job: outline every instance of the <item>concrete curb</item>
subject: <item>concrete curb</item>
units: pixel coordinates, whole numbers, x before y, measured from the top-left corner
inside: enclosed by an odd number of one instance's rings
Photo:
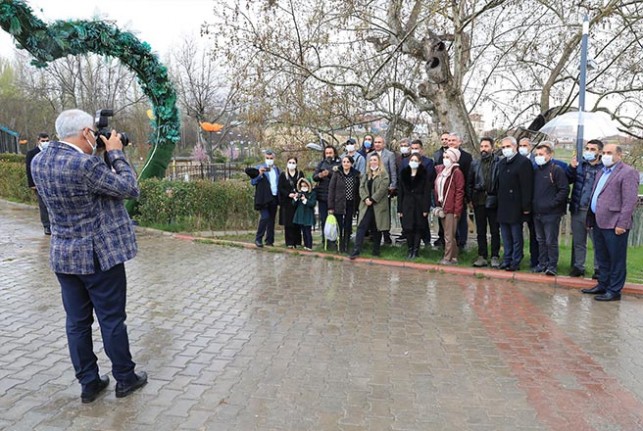
[[[448,266],[411,262],[359,257],[352,261],[347,256],[341,255],[333,255],[312,251],[306,251],[299,249],[283,249],[275,247],[265,247],[265,249],[291,254],[315,256],[328,259],[341,260],[349,262],[382,265],[391,267],[406,268],[431,272],[440,272],[448,274],[463,275],[471,277],[480,277],[492,279],[511,280],[551,285],[555,287],[561,287],[579,290],[583,288],[590,288],[596,285],[595,280],[584,278],[577,278],[566,276],[549,276],[542,274],[537,274],[517,272],[509,272],[500,270],[462,267],[458,266]],[[193,241],[200,241],[215,244],[233,246],[248,249],[260,250],[253,244],[245,242],[219,239],[210,237],[206,238],[183,234],[171,234],[175,239]],[[622,293],[638,295],[643,295],[643,284],[626,283]]]

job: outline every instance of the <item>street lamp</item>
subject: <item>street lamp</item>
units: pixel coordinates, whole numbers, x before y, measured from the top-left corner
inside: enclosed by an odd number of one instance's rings
[[[579,114],[577,130],[576,155],[578,165],[577,170],[580,175],[582,172],[582,163],[584,128],[585,95],[586,89],[587,57],[588,44],[589,26],[589,19],[587,15],[585,15],[583,21],[582,30],[581,53],[580,71],[579,94]]]

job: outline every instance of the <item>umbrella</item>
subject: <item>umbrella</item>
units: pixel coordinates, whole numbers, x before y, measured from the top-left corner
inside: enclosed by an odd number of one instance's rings
[[[584,128],[583,137],[585,141],[593,139],[598,139],[616,136],[622,134],[607,114],[602,112],[582,112]],[[579,112],[568,112],[553,119],[545,124],[539,131],[547,135],[552,139],[575,141],[576,139],[579,120]]]

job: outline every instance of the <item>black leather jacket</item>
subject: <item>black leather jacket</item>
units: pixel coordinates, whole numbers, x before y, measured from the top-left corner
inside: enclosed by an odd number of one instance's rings
[[[485,186],[486,182],[483,173],[481,159],[473,159],[467,180],[466,194],[468,201],[473,203],[473,205],[485,205],[486,199],[488,195],[497,195],[497,189],[498,174],[497,169],[499,158],[494,154],[492,154],[490,164],[491,162],[490,172],[491,178],[488,189]]]

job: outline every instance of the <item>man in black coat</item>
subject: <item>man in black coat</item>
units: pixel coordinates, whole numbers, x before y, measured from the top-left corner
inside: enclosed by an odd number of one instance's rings
[[[49,135],[44,132],[40,132],[38,138],[38,143],[36,147],[26,153],[26,173],[28,185],[35,193],[39,204],[40,219],[43,226],[45,235],[51,235],[50,223],[47,208],[37,190],[32,177],[31,170],[31,163],[33,159],[37,154],[46,149],[49,144]]]
[[[263,239],[265,234],[265,244],[269,246],[274,245],[274,240],[275,220],[278,207],[278,181],[280,174],[279,170],[274,164],[275,154],[272,150],[268,149],[264,151],[265,157],[265,162],[259,165],[250,172],[246,169],[246,173],[251,177],[251,183],[255,188],[255,209],[261,213],[255,240],[256,247],[263,247]]]
[[[500,227],[504,250],[504,257],[500,268],[509,271],[517,271],[523,258],[523,250],[524,242],[522,230],[523,219],[531,214],[533,190],[533,168],[529,159],[517,153],[517,140],[509,135],[500,142],[504,158],[498,163],[498,206],[497,219]]]
[[[534,171],[534,190],[532,207],[539,252],[538,265],[532,272],[543,272],[551,277],[557,275],[557,267],[559,255],[558,240],[561,219],[566,210],[567,197],[569,193],[569,185],[567,177],[563,169],[552,161],[553,143],[549,141],[543,141],[537,145],[534,160],[537,166]]]

